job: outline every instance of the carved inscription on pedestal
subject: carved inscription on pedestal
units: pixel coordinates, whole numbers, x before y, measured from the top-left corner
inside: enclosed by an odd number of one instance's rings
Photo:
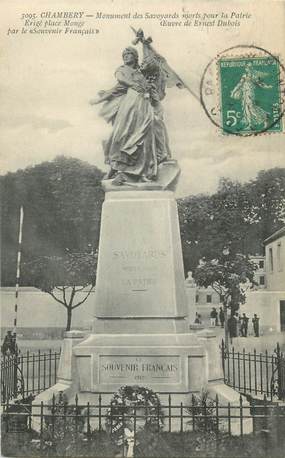
[[[181,364],[179,356],[152,356],[144,355],[140,356],[126,355],[100,355],[99,360],[99,379],[100,383],[112,384],[117,383],[125,384],[134,383],[144,383],[148,384],[165,383],[169,384],[170,383],[176,384],[181,382]]]

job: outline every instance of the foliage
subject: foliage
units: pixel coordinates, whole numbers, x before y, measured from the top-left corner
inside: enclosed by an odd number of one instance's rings
[[[157,394],[150,389],[140,386],[126,386],[121,387],[113,396],[111,402],[111,407],[107,410],[106,424],[106,428],[110,435],[114,443],[120,446],[125,443],[127,434],[136,434],[136,444],[143,442],[145,445],[149,433],[153,432],[157,432],[163,427],[163,416],[160,401]]]
[[[209,393],[203,389],[200,396],[192,396],[192,400],[191,407],[187,408],[187,413],[191,415],[191,417],[195,416],[195,426],[194,430],[203,432],[210,431],[216,431],[217,425],[215,414],[215,410],[216,404],[214,400],[210,398]],[[192,424],[193,420],[191,419],[188,424]]]
[[[194,270],[200,259],[204,258],[208,260],[216,258],[226,246],[229,250],[231,255],[238,253],[249,254],[263,254],[262,241],[285,224],[285,168],[274,168],[269,170],[260,172],[255,179],[243,184],[224,178],[220,180],[218,189],[213,195],[205,195],[189,196],[178,200],[178,208],[182,241],[185,270]]]
[[[86,301],[95,285],[97,258],[97,253],[88,252],[78,253],[68,252],[63,256],[45,256],[34,259],[34,260],[24,264],[23,269],[23,277],[29,278],[30,283],[37,288],[51,295],[53,299],[66,308],[67,312],[67,321],[66,330],[70,330],[71,326],[72,311],[81,305]],[[83,298],[75,302],[76,294],[83,291],[87,286],[89,287]]]
[[[78,443],[84,439],[84,435],[83,431],[85,419],[83,409],[77,405],[69,406],[65,398],[65,396],[60,393],[59,399],[50,406],[50,414],[46,414],[44,418],[44,422],[42,438],[42,450],[47,453],[58,456],[76,456]],[[34,441],[35,448],[40,449],[40,441]]]
[[[233,256],[226,254],[222,254],[216,259],[201,262],[194,272],[193,276],[198,286],[206,287],[210,286],[222,297],[224,306],[230,308],[232,316],[239,308],[240,304],[245,303],[246,296],[245,292],[248,287],[254,283],[254,272],[256,268],[255,264],[248,260],[246,256],[241,254],[237,254]]]
[[[268,443],[263,435],[259,433],[240,436],[217,435],[212,432],[196,432],[189,431],[185,432],[163,432],[159,434],[153,433],[149,433],[146,447],[139,445],[135,450],[135,457],[152,457],[175,458],[173,457],[213,458],[217,457],[222,458],[248,458],[252,457],[259,458],[266,458],[269,456],[277,458],[283,458],[284,454],[284,434],[280,434],[280,439],[278,443],[271,441],[273,434],[270,434]],[[60,451],[60,447],[51,449],[49,447],[40,451],[38,435],[34,432],[30,432],[18,434],[6,432],[5,425],[2,429],[2,455],[7,456],[37,457],[44,456],[64,456]],[[110,441],[109,436],[103,431],[94,431],[91,436],[91,441],[90,446],[85,439],[80,436],[77,447],[81,454],[74,452],[68,456],[83,456],[97,458],[123,456],[118,454],[118,449]]]
[[[2,215],[2,260],[4,268],[2,270],[2,285],[7,286],[14,285],[15,280],[19,216],[19,206],[24,205],[24,217],[22,255],[23,262],[28,262],[42,256],[65,256],[67,249],[73,252],[83,253],[87,249],[95,251],[98,247],[101,210],[104,194],[101,188],[102,172],[94,166],[77,159],[60,156],[52,161],[43,163],[0,177],[0,181],[2,200],[1,217]],[[29,279],[26,277],[24,285],[29,286]]]

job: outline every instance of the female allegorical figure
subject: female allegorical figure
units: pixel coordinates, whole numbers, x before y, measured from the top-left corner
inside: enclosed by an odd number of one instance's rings
[[[163,120],[163,115],[160,101],[165,95],[165,82],[155,58],[149,56],[145,58],[140,68],[138,64],[138,54],[135,48],[129,47],[123,51],[124,65],[120,66],[115,73],[118,84],[109,91],[100,91],[98,99],[92,100],[91,104],[105,102],[100,113],[107,122],[112,122],[113,130],[108,140],[103,144],[106,163],[110,165],[110,171],[107,178],[114,178],[113,184],[121,184],[126,181],[150,181],[156,178],[158,164],[170,157],[167,132]]]
[[[260,78],[266,76],[266,74],[262,72],[256,72],[249,63],[245,68],[245,72],[238,83],[235,87],[231,92],[231,97],[237,100],[241,100],[243,115],[242,121],[245,126],[245,129],[250,129],[254,127],[254,125],[260,125],[264,128],[268,127],[269,114],[262,108],[257,104],[255,94],[255,88],[260,87],[266,89],[273,87],[270,85],[266,85]]]

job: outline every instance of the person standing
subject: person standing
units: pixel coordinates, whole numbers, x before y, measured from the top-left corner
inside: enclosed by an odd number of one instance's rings
[[[210,324],[211,326],[215,326],[216,324],[217,310],[216,312],[215,308],[212,308],[211,312],[210,313]]]
[[[218,313],[216,309],[217,308],[214,308],[215,316],[215,326],[218,326]]]
[[[249,319],[244,312],[241,319],[241,336],[243,337],[247,337],[248,329],[248,323]]]
[[[241,318],[237,312],[234,315],[235,321],[236,333],[236,337],[239,337],[241,334]]]
[[[219,313],[219,317],[220,323],[222,328],[224,328],[225,319],[225,315],[224,312],[223,307],[220,307]]]
[[[254,314],[254,316],[252,320],[254,333],[255,335],[255,337],[259,337],[259,316],[258,318],[257,314]]]
[[[233,315],[231,315],[228,320],[227,323],[230,338],[231,344],[234,337],[237,337],[237,332],[236,317]]]
[[[202,324],[201,317],[201,315],[196,312],[196,316],[194,322],[194,324]]]

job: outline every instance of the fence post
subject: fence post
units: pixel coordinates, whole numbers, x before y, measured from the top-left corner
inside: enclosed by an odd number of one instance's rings
[[[192,407],[192,426],[194,432],[195,430],[195,409],[194,411],[195,407],[195,398],[193,394],[192,395],[191,399]]]
[[[5,416],[6,422],[6,433],[10,432],[9,431],[9,396],[7,396],[6,403],[6,413],[7,415]]]
[[[180,431],[182,434],[183,430],[183,404],[181,401],[180,406]]]
[[[127,456],[126,455],[125,444],[125,411],[126,403],[125,405],[125,400],[123,397],[123,401],[122,408],[123,406],[122,415],[122,428],[123,436],[122,441],[123,453],[123,457]]]
[[[241,394],[240,396],[240,433],[242,437],[243,435],[243,400]]]
[[[172,427],[171,422],[171,396],[169,393],[168,400],[168,406],[169,414],[168,412],[169,416],[169,432],[171,432],[171,425]]]
[[[135,403],[134,408],[134,453],[135,455],[136,441],[136,436],[137,430],[136,432],[137,424],[137,406]]]
[[[207,408],[206,401],[204,398],[202,401],[202,408],[203,414],[202,414],[204,417],[204,430],[206,433],[208,424],[207,412]]]
[[[222,366],[223,372],[224,382],[225,384],[225,345],[223,337],[222,340],[221,346],[222,356]]]
[[[264,414],[265,424],[262,430],[263,434],[264,442],[264,447],[266,456],[268,455],[269,449],[269,438],[268,419],[268,412],[267,399],[265,394],[264,397]]]
[[[13,397],[16,397],[17,395],[17,378],[18,360],[18,352],[16,351],[12,358],[13,368]]]
[[[102,429],[102,409],[101,411],[102,407],[102,397],[100,393],[99,395],[99,399],[98,397],[99,403],[99,429],[100,433]]]
[[[276,356],[277,372],[278,390],[278,399],[281,400],[282,400],[282,387],[281,368],[281,352],[279,342],[277,342],[276,351]]]
[[[89,454],[91,450],[91,448],[90,450],[91,442],[91,436],[90,419],[90,404],[88,400],[87,405],[87,434],[88,448]]]
[[[42,453],[43,445],[43,401],[41,401],[40,410],[40,449]]]
[[[54,440],[55,424],[55,394],[53,394],[52,401],[52,440],[54,446]]]
[[[79,412],[78,405],[78,396],[76,393],[75,400],[75,446],[76,456],[78,453],[78,416]]]
[[[233,381],[233,385],[232,383],[233,388],[234,390],[236,385],[235,374],[235,350],[233,346],[232,348],[232,367]]]
[[[231,435],[231,405],[229,401],[228,403],[228,433],[230,437]]]
[[[218,395],[216,395],[215,402],[216,419],[216,434],[220,433],[219,432],[219,400]]]

